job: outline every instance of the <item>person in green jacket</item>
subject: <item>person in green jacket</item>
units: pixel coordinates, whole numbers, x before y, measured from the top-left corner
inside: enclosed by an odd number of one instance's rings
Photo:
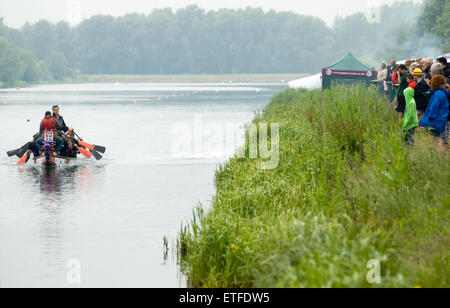
[[[414,91],[412,88],[408,88],[403,91],[406,103],[406,112],[404,118],[403,133],[406,143],[410,144],[414,144],[414,136],[415,130],[419,123],[417,114],[416,103],[414,97]]]

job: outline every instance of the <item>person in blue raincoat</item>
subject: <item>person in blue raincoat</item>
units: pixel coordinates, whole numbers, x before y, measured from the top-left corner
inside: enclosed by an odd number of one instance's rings
[[[442,135],[444,132],[449,114],[449,105],[448,94],[444,87],[446,83],[444,76],[440,75],[434,75],[431,81],[431,98],[424,116],[420,122],[420,127],[428,127],[430,131],[431,136],[435,138],[439,149],[441,150],[445,149],[443,142]]]

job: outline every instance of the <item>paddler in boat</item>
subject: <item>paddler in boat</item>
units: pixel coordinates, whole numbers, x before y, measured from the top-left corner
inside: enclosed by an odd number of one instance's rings
[[[40,154],[44,153],[43,152],[42,150],[43,140],[44,136],[43,135],[44,131],[52,131],[55,133],[54,138],[56,145],[54,150],[58,156],[59,156],[63,146],[64,146],[64,140],[55,135],[57,134],[57,127],[54,119],[51,112],[47,111],[45,114],[45,117],[41,122],[39,133],[39,137],[36,142],[36,146],[39,150]]]
[[[62,156],[67,157],[76,157],[76,154],[74,155],[73,146],[74,141],[73,134],[73,128],[69,128],[66,124],[63,117],[60,114],[60,107],[57,105],[52,106],[53,116],[58,131],[62,131],[64,134],[59,136],[62,138],[62,139],[64,143],[64,147],[62,149]]]
[[[58,130],[62,131],[66,134],[70,134],[71,131],[73,131],[73,128],[69,128],[66,124],[63,117],[60,114],[60,109],[58,105],[56,105],[52,107],[53,115],[54,120]]]
[[[63,135],[62,139],[63,138],[65,145],[63,148],[61,153],[63,157],[73,158],[77,158],[77,151],[79,147],[80,146],[78,142],[75,138],[73,129],[69,129],[69,131]]]

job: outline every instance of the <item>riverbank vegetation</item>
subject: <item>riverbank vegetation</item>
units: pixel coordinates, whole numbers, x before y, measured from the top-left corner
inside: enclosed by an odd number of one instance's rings
[[[178,242],[181,264],[191,286],[202,287],[450,287],[450,227],[448,223],[450,216],[450,154],[438,152],[429,134],[423,131],[417,134],[415,147],[407,147],[401,138],[401,129],[396,114],[375,89],[339,87],[325,91],[287,90],[275,96],[268,107],[255,118],[254,123],[280,123],[280,165],[273,170],[260,170],[260,160],[233,158],[218,169],[215,180],[217,191],[211,207],[197,209],[191,222],[182,228]],[[366,278],[369,271],[368,262],[375,259],[381,262],[381,284],[369,284]]]

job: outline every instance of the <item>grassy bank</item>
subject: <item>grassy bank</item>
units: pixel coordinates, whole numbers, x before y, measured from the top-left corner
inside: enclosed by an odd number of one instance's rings
[[[217,192],[209,210],[197,209],[191,222],[181,230],[178,243],[181,264],[192,286],[209,287],[430,287],[450,287],[450,239],[449,235],[450,201],[449,173],[450,154],[437,152],[428,135],[424,132],[418,134],[414,148],[407,147],[400,138],[400,127],[393,110],[375,90],[360,88],[336,88],[328,91],[287,90],[275,96],[270,105],[253,121],[257,122],[280,123],[280,164],[275,170],[260,170],[258,160],[233,158],[218,170],[216,177]],[[381,263],[382,284],[370,285],[366,279],[368,271],[367,262],[377,258]]]

